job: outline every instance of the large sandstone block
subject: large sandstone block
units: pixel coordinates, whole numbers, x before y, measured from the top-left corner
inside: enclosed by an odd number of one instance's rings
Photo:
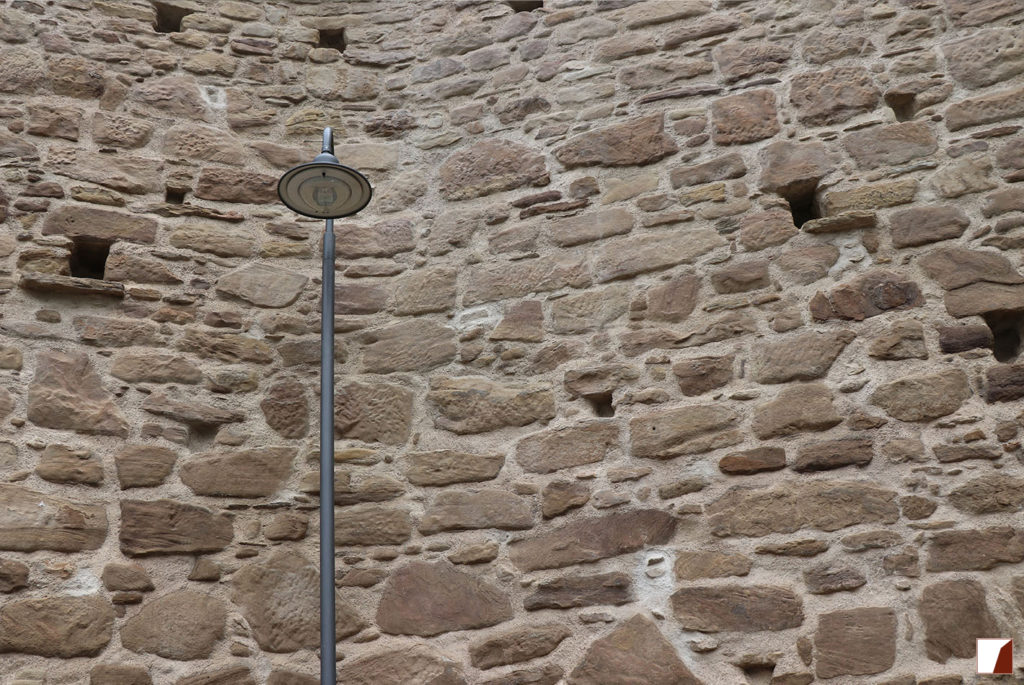
[[[470,574],[457,570],[445,561],[430,563],[414,560],[392,572],[383,589],[376,616],[376,624],[386,633],[428,637],[451,631],[488,627],[512,619],[513,611],[509,597],[497,587]]]
[[[711,532],[718,537],[741,536],[758,537],[775,533],[789,533],[806,528],[828,531],[833,531],[863,523],[894,523],[899,517],[895,491],[856,481],[817,480],[806,482],[797,481],[766,488],[750,488],[734,487],[706,507]]]
[[[440,190],[442,196],[449,200],[469,199],[503,191],[511,190],[526,185],[544,186],[549,180],[544,157],[534,149],[508,140],[485,140],[458,151],[443,162],[439,170]]]
[[[565,639],[572,634],[567,626],[557,623],[530,624],[498,634],[485,640],[476,642],[468,647],[472,665],[479,669],[487,669],[517,663],[544,656],[552,652]]]
[[[155,241],[158,225],[157,221],[149,217],[140,216],[82,205],[64,205],[47,214],[42,229],[43,235],[63,235],[73,238],[78,237],[101,241],[115,241],[120,240],[151,245]]]
[[[520,570],[527,571],[550,568],[557,568],[616,556],[641,549],[649,544],[663,544],[669,541],[675,533],[677,521],[670,513],[652,509],[617,512],[603,516],[580,519],[549,531],[541,533],[510,543],[509,550],[511,560]]]
[[[420,533],[427,535],[450,530],[465,530],[495,528],[505,530],[518,530],[531,528],[534,524],[534,518],[528,501],[510,492],[496,489],[442,492],[436,496],[431,504],[427,507],[418,527]]]
[[[438,450],[426,452],[411,452],[406,455],[407,468],[404,475],[411,484],[425,486],[440,486],[457,483],[486,481],[494,479],[502,469],[505,459],[503,454],[479,454],[460,452],[452,450]]]
[[[278,178],[272,176],[228,168],[214,167],[204,167],[200,172],[194,192],[196,197],[201,199],[249,204],[266,204],[279,202],[276,190]]]
[[[273,308],[281,308],[290,305],[298,298],[309,279],[300,274],[264,264],[253,264],[221,277],[217,282],[216,289],[219,294],[241,299],[260,307]]]
[[[716,585],[712,586],[687,586],[676,591],[670,598],[674,616],[683,629],[704,632],[735,631],[745,632],[788,629],[802,625],[804,619],[802,600],[789,588],[770,586]]]
[[[412,534],[413,524],[409,510],[395,507],[387,507],[375,504],[360,504],[355,506],[347,507],[335,513],[335,541],[338,546],[398,545],[408,541]]]
[[[90,153],[82,150],[70,148],[66,149],[51,149],[48,162],[56,173],[67,177],[99,184],[122,192],[134,194],[144,194],[158,191],[163,188],[162,180],[164,163],[161,159],[147,158],[121,154]]]
[[[201,454],[181,465],[179,472],[182,482],[198,495],[238,497],[266,497],[272,495],[280,489],[291,473],[293,460],[297,452],[295,447],[266,447],[234,452]]]
[[[121,527],[119,539],[122,552],[130,556],[214,552],[224,549],[234,538],[232,515],[212,511],[203,507],[186,504],[166,499],[147,501],[125,499],[120,501],[121,515]]]
[[[716,248],[726,244],[725,239],[713,230],[705,228],[694,228],[683,231],[676,230],[625,237],[603,243],[598,250],[594,265],[594,280],[599,283],[626,278],[691,262]]]
[[[98,549],[106,538],[108,526],[104,505],[79,503],[26,489],[12,484],[0,484],[0,549],[27,552],[39,550],[51,550],[65,552],[75,552]]]
[[[843,138],[843,145],[861,168],[868,169],[884,165],[897,165],[906,163],[914,159],[931,155],[937,150],[938,144],[935,135],[925,122],[913,121],[866,129],[849,134]]]
[[[1000,91],[979,97],[963,99],[950,105],[946,110],[945,117],[947,128],[951,131],[957,131],[964,128],[1001,121],[1024,116],[1024,89],[1019,87]]]
[[[416,644],[394,649],[384,649],[342,662],[338,670],[338,682],[348,685],[467,685],[459,667],[454,663],[425,646]]]
[[[191,660],[208,658],[217,642],[223,638],[227,616],[227,606],[225,602],[213,596],[189,590],[180,590],[145,603],[141,611],[125,623],[121,630],[122,645],[133,652],[155,654],[165,658],[179,660]]]
[[[929,421],[955,412],[972,393],[966,373],[960,369],[949,369],[938,373],[910,376],[882,385],[871,396],[871,403],[884,409],[889,415],[902,421],[915,422]]]
[[[870,675],[888,670],[895,663],[896,653],[897,618],[893,609],[886,607],[871,607],[837,611],[820,615],[814,638],[816,675],[820,678],[833,678],[839,676]]]
[[[363,348],[361,370],[366,373],[386,374],[401,371],[426,371],[453,361],[456,354],[456,331],[435,321],[417,319],[393,324],[384,328],[366,332],[360,338]]]
[[[933,534],[928,549],[926,569],[932,572],[955,571],[979,571],[988,570],[1002,563],[1016,564],[1024,560],[1024,533],[1008,526],[998,526],[981,529],[971,529],[940,531]]]
[[[541,432],[529,436],[519,441],[516,446],[515,460],[526,471],[536,473],[549,473],[566,468],[603,461],[610,451],[618,447],[619,426],[616,422],[604,421],[594,421]]]
[[[758,346],[750,363],[751,375],[757,382],[768,384],[812,380],[825,376],[838,356],[857,335],[851,330],[842,330],[834,332],[810,332],[781,337],[776,341]]]
[[[797,112],[797,117],[806,124],[816,126],[842,123],[857,115],[874,109],[880,100],[880,93],[867,70],[859,66],[843,66],[816,72],[802,73],[792,78],[790,99]]]
[[[71,658],[75,657],[98,656],[111,641],[114,619],[114,609],[108,601],[98,596],[81,597],[61,596],[51,596],[46,598],[11,601],[0,608],[0,653],[11,652],[49,657]]]
[[[617,606],[635,601],[635,597],[632,591],[630,578],[626,573],[615,572],[606,574],[586,575],[567,575],[537,584],[533,592],[523,599],[524,608],[528,611],[544,609],[565,609],[590,606],[607,605]]]
[[[335,396],[334,428],[341,436],[368,442],[379,442],[387,444],[402,444],[408,439],[412,420],[413,391],[401,386],[381,383],[366,384],[362,383],[348,383],[337,389]]]
[[[128,437],[128,422],[105,389],[88,356],[81,352],[64,352],[53,350],[38,352],[36,360],[36,371],[28,390],[28,420],[41,427],[93,434]]]
[[[925,629],[925,647],[928,658],[944,664],[950,657],[973,658],[976,654],[976,641],[978,637],[1003,634],[989,610],[984,586],[975,580],[949,580],[928,585],[922,592],[918,605],[918,612]]]
[[[570,139],[563,145],[554,150],[555,157],[567,168],[598,165],[612,167],[642,165],[649,164],[675,153],[678,149],[672,138],[664,132],[664,115],[659,113],[632,119],[628,121],[581,134]]]
[[[509,426],[524,426],[537,421],[547,421],[555,417],[554,398],[550,387],[545,384],[512,384],[498,383],[482,377],[466,377],[446,378],[432,378],[427,399],[437,411],[434,421],[435,426],[459,434],[468,434],[486,432]]]
[[[611,632],[591,644],[582,661],[572,673],[569,679],[570,685],[605,685],[634,681],[648,685],[703,685],[684,664],[672,643],[664,636],[652,620],[641,614],[637,614],[621,624]]]
[[[739,427],[739,414],[724,405],[707,404],[688,406],[651,412],[630,421],[631,452],[634,456],[659,459],[666,459],[682,455],[697,454],[736,444],[743,440]]]
[[[839,424],[843,420],[832,404],[832,393],[827,386],[817,383],[809,383],[785,388],[773,400],[756,406],[751,426],[756,436],[762,440],[805,432],[817,432],[827,430]]]
[[[316,648],[320,642],[319,605],[319,573],[316,566],[298,553],[287,551],[279,551],[266,560],[246,565],[233,574],[231,581],[231,597],[233,602],[240,606],[256,641],[263,650],[279,653]],[[367,624],[346,601],[336,596],[335,632],[339,640],[354,634]]]

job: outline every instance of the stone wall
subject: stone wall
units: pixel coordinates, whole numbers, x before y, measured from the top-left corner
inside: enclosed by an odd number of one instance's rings
[[[322,126],[335,126],[341,160],[366,172],[377,190],[369,208],[337,230],[337,496],[339,682],[358,685],[753,684],[866,683],[947,685],[975,680],[975,637],[1019,637],[1024,623],[1024,480],[1019,439],[1024,364],[1016,364],[1024,327],[1024,136],[1024,4],[1019,0],[521,0],[235,1],[5,0],[0,18],[0,683],[298,685],[317,683],[317,469],[319,222],[298,219],[276,201],[275,178],[317,152]]]

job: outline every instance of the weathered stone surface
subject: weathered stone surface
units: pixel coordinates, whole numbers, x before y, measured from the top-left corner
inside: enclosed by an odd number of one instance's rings
[[[762,440],[802,432],[827,430],[841,422],[842,418],[832,405],[832,393],[826,386],[816,383],[788,387],[780,392],[774,400],[756,406],[751,426],[756,436]]]
[[[931,207],[916,207],[895,213],[891,216],[890,223],[894,247],[910,247],[959,237],[966,229],[970,222],[963,210],[953,206],[933,206]]]
[[[180,117],[186,121],[195,120],[205,120],[208,115],[199,88],[193,79],[186,77],[167,77],[148,81],[135,87],[132,93],[133,99],[158,109],[170,115]]]
[[[974,514],[981,514],[1018,511],[1024,503],[1024,479],[996,473],[992,473],[971,480],[948,494],[948,501],[958,510]]]
[[[524,426],[537,421],[545,421],[554,417],[554,399],[549,386],[541,384],[532,385],[498,383],[482,377],[432,378],[427,399],[434,406],[438,413],[434,420],[435,426],[459,434],[481,433],[509,426]]]
[[[970,529],[941,531],[934,533],[928,548],[926,568],[930,572],[988,570],[1002,563],[1018,563],[1024,559],[1024,534],[1007,526],[971,530]]]
[[[555,650],[562,641],[571,635],[571,631],[564,625],[556,623],[526,625],[469,645],[469,654],[472,665],[479,669],[487,669],[517,663],[544,656]]]
[[[151,487],[162,484],[171,473],[178,456],[170,449],[156,445],[126,445],[114,457],[114,462],[118,472],[118,480],[123,490],[132,487]]]
[[[180,590],[146,602],[141,611],[125,623],[120,632],[123,646],[133,652],[155,654],[165,658],[179,660],[191,660],[209,658],[216,643],[224,636],[227,613],[227,605],[221,600],[213,596],[189,590]]]
[[[804,580],[808,590],[812,594],[829,594],[837,592],[852,591],[864,585],[867,581],[863,574],[851,567],[846,567],[829,564],[825,564],[807,569],[803,573]]]
[[[858,66],[843,66],[816,72],[809,72],[796,75],[791,80],[791,102],[798,111],[797,117],[806,124],[816,126],[842,123],[859,114],[874,109],[880,99],[880,94],[867,70]]]
[[[591,493],[589,488],[581,483],[562,480],[552,480],[541,491],[542,500],[541,507],[543,518],[552,518],[575,508],[581,507],[589,501]]]
[[[472,267],[469,271],[463,297],[464,306],[527,295],[536,292],[544,292],[569,287],[583,287],[592,283],[587,262],[579,257],[556,255],[547,255],[532,259],[526,259],[513,262],[498,262]]]
[[[859,321],[893,310],[901,310],[921,306],[925,302],[918,285],[901,274],[883,270],[872,270],[832,289],[828,295],[819,292],[810,302],[810,312],[815,319],[823,321],[833,318],[837,318]]]
[[[714,58],[727,82],[737,81],[754,75],[777,72],[782,69],[791,56],[790,50],[782,45],[765,42],[730,42],[716,47],[712,52]]]
[[[89,673],[89,685],[152,685],[152,680],[146,667],[138,666],[111,664],[99,664],[92,667]]]
[[[554,150],[555,158],[567,168],[597,165],[611,167],[643,165],[655,162],[675,153],[678,149],[672,138],[664,132],[664,115],[659,113],[632,119],[626,122],[584,133],[570,139],[563,145]]]
[[[234,535],[231,515],[212,511],[206,508],[165,499],[148,501],[120,500],[121,524],[119,538],[122,552],[130,556],[141,556],[157,554],[175,554],[220,551],[232,542]]]
[[[197,675],[183,677],[176,681],[174,685],[256,685],[248,666],[234,666],[203,672]]]
[[[867,438],[847,438],[805,444],[798,449],[797,458],[790,466],[794,471],[805,472],[829,470],[850,465],[865,466],[872,460],[874,452],[872,440]]]
[[[679,384],[681,392],[687,396],[697,396],[714,389],[727,385],[733,378],[733,368],[735,357],[731,355],[722,357],[702,357],[684,360],[672,366],[673,373]]]
[[[959,369],[949,369],[938,373],[909,376],[880,386],[871,396],[871,403],[884,409],[889,415],[902,421],[915,422],[929,421],[955,412],[972,393],[966,373]]]
[[[516,462],[526,471],[536,473],[550,473],[561,469],[603,461],[611,450],[619,446],[619,427],[617,423],[606,421],[594,421],[573,426],[544,431],[524,438],[517,443],[515,456]]]
[[[718,465],[722,472],[735,475],[747,475],[765,471],[773,471],[785,468],[786,464],[786,454],[784,448],[776,447],[761,447],[729,454],[720,459]]]
[[[752,252],[783,244],[799,233],[793,222],[792,215],[788,211],[781,209],[773,209],[768,211],[749,214],[740,220],[740,229],[739,242],[745,250]]]
[[[513,189],[526,185],[546,185],[549,179],[544,159],[535,149],[507,140],[486,140],[459,151],[448,158],[439,168],[440,192],[448,200],[464,200]]]
[[[687,586],[676,591],[670,598],[674,616],[684,629],[705,632],[734,631],[747,632],[769,630],[782,630],[802,625],[804,618],[801,599],[788,588],[772,586],[715,585],[711,586]]]
[[[852,210],[833,216],[824,217],[807,221],[800,227],[803,231],[813,234],[823,234],[870,228],[874,228],[877,224],[877,215],[874,211],[862,210]]]
[[[141,119],[102,112],[97,112],[93,117],[92,137],[95,142],[121,148],[136,148],[143,147],[149,141],[154,129],[153,125],[146,121]]]
[[[401,544],[411,537],[413,526],[409,512],[404,509],[383,507],[375,504],[362,504],[346,508],[335,514],[335,541],[339,546],[351,545],[355,546]]]
[[[206,358],[211,358],[230,363],[249,362],[260,364],[270,364],[274,359],[270,346],[263,340],[233,333],[213,332],[197,328],[187,328],[177,344],[178,349]]]
[[[98,549],[106,538],[108,527],[107,517],[103,505],[79,503],[33,491],[11,484],[0,484],[0,549],[27,552],[42,550],[73,552]]]
[[[513,612],[509,598],[496,587],[471,575],[457,570],[446,562],[428,562],[413,561],[393,572],[384,587],[377,613],[376,622],[383,632],[427,637],[451,631],[486,627],[501,623],[512,618]]]
[[[677,553],[674,568],[676,578],[680,580],[695,580],[705,578],[715,578],[737,576],[746,576],[751,569],[752,565],[750,558],[740,554],[732,554],[710,551],[701,551],[693,552],[681,551]]]
[[[36,371],[28,390],[28,420],[41,427],[93,434],[128,437],[128,423],[103,386],[87,355],[81,352],[64,352],[53,350],[39,352],[36,356]]]
[[[556,245],[567,247],[627,233],[632,229],[634,222],[632,215],[623,208],[615,208],[594,213],[554,220],[550,225],[545,224],[544,231]]]
[[[217,282],[216,290],[220,294],[238,298],[260,307],[281,308],[290,305],[298,298],[309,279],[300,274],[264,264],[254,264],[223,276]]]
[[[690,262],[718,247],[725,245],[726,241],[715,231],[705,228],[693,228],[685,231],[669,231],[632,236],[604,242],[599,249],[594,263],[594,280],[599,283],[625,278]]]
[[[800,333],[784,337],[775,342],[760,346],[750,362],[751,375],[757,382],[769,384],[790,382],[796,380],[813,380],[825,376],[838,356],[855,337],[855,332],[848,330],[842,330],[832,333],[814,332]]]
[[[213,254],[224,257],[252,257],[256,250],[256,244],[252,234],[246,231],[232,230],[209,224],[194,224],[179,227],[169,237],[170,244],[175,247]]]
[[[137,255],[115,254],[109,256],[105,264],[105,269],[103,277],[106,280],[139,283],[170,284],[180,283],[181,279],[176,275],[161,261]]]
[[[272,176],[228,168],[212,167],[204,167],[200,172],[194,191],[196,197],[201,199],[250,204],[266,204],[279,202],[276,189],[278,179]]]
[[[742,156],[737,153],[731,153],[700,164],[674,168],[670,174],[670,180],[673,188],[703,184],[742,177],[748,172]]]
[[[24,588],[28,586],[29,570],[28,565],[22,563],[11,559],[0,558],[0,592],[5,594],[12,593]]]
[[[925,629],[925,648],[929,659],[944,664],[950,657],[973,658],[976,654],[976,639],[980,636],[1001,634],[999,627],[990,612],[986,600],[986,593],[982,584],[974,580],[951,580],[931,584],[922,591],[918,606],[918,612]]]
[[[287,551],[279,551],[266,560],[244,566],[231,576],[232,601],[240,606],[256,641],[262,649],[271,652],[292,652],[304,648],[316,648],[320,643],[319,606],[319,574],[315,565],[298,553]],[[339,639],[353,635],[367,624],[348,603],[336,597],[335,631]]]
[[[868,349],[869,356],[882,360],[924,359],[928,358],[923,325],[916,321],[908,319],[894,322],[889,332],[872,340]]]
[[[698,301],[701,279],[693,274],[685,273],[674,277],[649,289],[647,293],[647,317],[653,320],[660,321],[679,322],[685,320],[694,310]],[[558,310],[554,309],[556,315]]]
[[[752,260],[731,262],[713,272],[710,277],[710,282],[717,293],[724,294],[746,292],[764,288],[770,286],[770,278],[767,260]]]
[[[399,315],[420,314],[447,310],[455,304],[456,296],[456,283],[458,270],[447,267],[415,270],[404,275],[394,290],[395,313]]]
[[[789,533],[806,528],[828,531],[833,531],[861,523],[894,523],[899,517],[894,491],[859,482],[820,480],[812,482],[794,482],[773,487],[752,489],[732,488],[706,508],[712,533],[717,536],[762,536],[774,533]]]
[[[153,590],[154,586],[149,576],[143,568],[134,564],[107,564],[104,568],[101,577],[105,588],[111,591],[139,591],[143,592]]]
[[[762,172],[760,179],[761,187],[785,196],[806,191],[815,187],[818,181],[833,170],[835,165],[824,145],[820,143],[796,143],[779,141],[766,146],[761,152]]]
[[[405,219],[394,219],[367,226],[352,224],[335,224],[336,255],[343,258],[350,259],[361,257],[386,257],[410,251],[415,247],[411,222]]]
[[[213,405],[202,404],[174,396],[164,390],[153,393],[143,401],[142,407],[145,411],[170,418],[190,425],[201,426],[214,426],[242,421],[246,418],[242,412]]]
[[[491,528],[507,530],[518,530],[531,528],[535,523],[528,501],[514,494],[498,489],[442,492],[436,496],[421,518],[418,528],[422,534],[427,535],[450,530],[465,530]]]
[[[892,667],[896,658],[897,618],[893,609],[886,607],[871,607],[829,612],[820,616],[814,637],[815,655],[815,673],[820,678],[831,678],[844,675],[851,676],[880,673]]]
[[[565,609],[590,606],[609,605],[621,605],[634,601],[630,578],[626,573],[607,573],[594,575],[570,575],[539,583],[531,594],[524,598],[524,608],[528,611],[544,609]]]
[[[895,165],[904,164],[914,159],[931,155],[936,151],[938,146],[935,136],[925,123],[913,121],[866,129],[849,134],[843,138],[843,145],[861,168],[869,169],[884,165]]]
[[[50,444],[44,449],[36,469],[36,474],[45,480],[56,483],[97,485],[103,482],[103,470],[102,465],[98,459],[94,458],[89,450],[76,450],[63,445]]]
[[[919,258],[918,262],[929,277],[935,280],[946,290],[952,290],[981,281],[994,283],[1013,284],[1024,283],[1024,279],[1006,257],[997,252],[973,250],[957,247],[943,247],[931,251]]]
[[[914,178],[892,181],[886,181],[865,185],[848,190],[836,190],[825,193],[822,202],[824,211],[829,215],[837,214],[848,211],[861,210],[865,211],[896,206],[912,202],[917,193],[918,183]]]
[[[48,63],[49,71],[48,75],[54,93],[79,98],[99,98],[104,92],[104,71],[101,65],[76,56],[62,55],[55,55]]]
[[[240,142],[224,135],[222,131],[211,127],[201,126],[178,125],[168,129],[164,136],[163,153],[168,156],[202,160],[227,164],[240,164],[243,160]]]
[[[83,342],[97,346],[114,347],[141,346],[158,346],[162,341],[159,335],[159,327],[151,322],[95,316],[75,316],[73,322]]]
[[[136,352],[119,352],[115,357],[110,371],[111,375],[129,382],[172,383],[195,384],[202,380],[201,370],[185,358],[179,355],[148,351]]]
[[[282,437],[289,438],[301,438],[307,434],[309,426],[309,406],[305,386],[296,379],[285,379],[275,384],[268,389],[264,398],[260,403],[260,407],[269,426]]]
[[[994,460],[999,459],[1002,455],[1001,451],[996,447],[985,445],[936,445],[933,449],[936,459],[941,463],[947,463],[963,461],[973,459],[979,459]]]
[[[759,89],[717,99],[712,102],[711,108],[713,128],[712,138],[715,143],[721,145],[742,144],[754,142],[776,135],[781,130],[779,125],[774,91],[766,89]]]
[[[964,128],[1001,121],[1008,119],[1024,116],[1024,100],[1022,96],[1024,89],[1020,88],[1012,88],[973,98],[964,99],[952,104],[946,109],[945,118],[947,128],[951,131],[957,131]]]
[[[738,428],[739,416],[731,409],[722,405],[708,404],[656,411],[630,421],[631,450],[634,456],[658,459],[665,459],[688,454],[698,454],[738,443],[742,438]]]
[[[947,292],[945,298],[946,311],[951,315],[958,318],[991,312],[1010,311],[1016,311],[1024,309],[1024,286],[982,282],[973,284]]]
[[[1001,402],[1017,400],[1024,396],[1024,365],[1017,364],[991,366],[986,372],[986,390],[985,398],[987,402]]]
[[[385,328],[367,332],[359,339],[363,343],[362,372],[385,374],[400,371],[425,371],[451,362],[456,356],[456,337],[453,329],[432,321],[415,320],[393,324]]]
[[[412,418],[413,391],[401,386],[381,383],[370,384],[358,383],[347,383],[338,389],[335,396],[334,428],[337,433],[343,437],[370,442],[379,442],[387,444],[401,444],[408,440]]]
[[[411,484],[425,486],[440,486],[457,483],[492,480],[497,476],[504,464],[505,458],[502,454],[477,454],[446,450],[424,452],[411,452],[406,455],[407,467],[404,474]]]
[[[57,173],[67,177],[99,184],[123,192],[135,194],[143,194],[160,190],[161,185],[160,181],[164,165],[163,160],[118,154],[91,153],[74,149],[51,150],[49,161]]]
[[[666,639],[652,620],[642,615],[638,614],[623,623],[609,634],[593,642],[588,649],[582,661],[569,677],[570,685],[609,685],[616,682],[623,683],[633,680],[650,685],[702,685],[682,661],[671,642]]]
[[[182,482],[197,494],[236,497],[266,497],[272,495],[280,489],[290,474],[293,460],[298,450],[292,447],[266,447],[235,452],[202,454],[182,464],[179,471]]]
[[[524,300],[512,305],[506,310],[505,315],[489,336],[489,340],[507,340],[529,342],[541,342],[544,337],[543,323],[544,323],[542,302],[538,300]]]
[[[344,661],[338,669],[338,682],[354,685],[468,685],[457,665],[422,645],[411,645],[396,649],[387,649]]]
[[[510,544],[510,559],[520,570],[527,571],[549,568],[558,568],[574,564],[612,557],[638,550],[649,544],[663,544],[669,541],[675,532],[676,519],[666,512],[651,509],[618,512],[602,516],[580,519],[557,528]]]
[[[79,205],[65,205],[47,214],[42,230],[44,235],[63,235],[73,238],[77,237],[101,241],[123,240],[136,243],[151,244],[155,241],[158,224],[153,218],[136,216],[114,211]]]
[[[83,597],[53,596],[44,598],[10,601],[0,608],[0,653],[11,652],[49,657],[68,658],[86,656],[98,656],[111,640],[114,620],[114,610],[109,602],[97,596]]]

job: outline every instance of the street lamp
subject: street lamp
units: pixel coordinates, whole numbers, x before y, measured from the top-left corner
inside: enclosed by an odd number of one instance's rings
[[[336,685],[336,654],[334,585],[335,565],[334,522],[334,446],[333,423],[334,367],[334,273],[335,243],[333,219],[352,215],[362,210],[370,201],[373,192],[368,180],[359,172],[341,164],[334,154],[333,131],[328,126],[323,133],[322,151],[312,162],[299,165],[285,172],[278,184],[278,196],[287,207],[302,215],[325,220],[322,263],[320,407],[320,637],[321,685]]]

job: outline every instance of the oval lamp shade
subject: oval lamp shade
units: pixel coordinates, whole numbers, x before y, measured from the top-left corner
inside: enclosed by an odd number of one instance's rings
[[[368,180],[360,172],[340,164],[319,162],[315,161],[289,169],[280,179],[278,185],[278,194],[284,204],[297,213],[313,218],[332,219],[350,216],[362,210],[369,202],[372,196],[372,189]]]

